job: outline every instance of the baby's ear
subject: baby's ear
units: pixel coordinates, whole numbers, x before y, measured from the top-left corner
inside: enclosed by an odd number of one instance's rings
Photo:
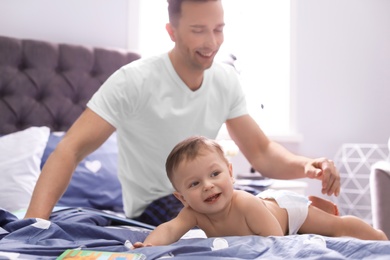
[[[228,167],[230,176],[233,178],[234,178],[233,172],[233,168],[232,163],[229,163]]]
[[[173,194],[178,200],[180,200],[185,207],[189,205],[188,204],[184,198],[178,191],[174,191]]]

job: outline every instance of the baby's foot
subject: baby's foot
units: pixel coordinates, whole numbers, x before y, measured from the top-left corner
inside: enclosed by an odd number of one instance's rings
[[[309,200],[313,203],[310,205],[312,205],[330,214],[332,214],[338,216],[339,216],[339,211],[337,205],[330,201],[316,196],[309,196]]]

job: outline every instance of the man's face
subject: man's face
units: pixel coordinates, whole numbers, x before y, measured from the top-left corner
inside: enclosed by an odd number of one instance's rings
[[[195,2],[191,1],[186,1],[182,3],[182,13],[177,25],[171,27],[173,31],[171,37],[174,42],[175,40],[175,48],[174,50],[183,64],[191,69],[205,70],[211,66],[214,58],[224,40],[223,30],[224,26],[224,18],[222,5],[220,1]]]

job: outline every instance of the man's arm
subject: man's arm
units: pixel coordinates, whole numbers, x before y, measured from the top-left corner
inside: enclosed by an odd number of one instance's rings
[[[39,218],[48,219],[55,205],[66,190],[75,169],[81,160],[96,149],[115,131],[114,127],[88,108],[87,108],[75,122],[50,156],[44,166],[35,187],[25,218]]]
[[[255,169],[263,175],[275,179],[291,179],[308,177],[318,179],[322,181],[322,193],[330,195],[334,194],[337,196],[340,191],[340,179],[339,174],[332,161],[325,158],[312,159],[305,157],[296,155],[290,152],[282,146],[268,139],[254,120],[248,115],[244,115],[227,121],[226,124],[229,134],[252,166]]]

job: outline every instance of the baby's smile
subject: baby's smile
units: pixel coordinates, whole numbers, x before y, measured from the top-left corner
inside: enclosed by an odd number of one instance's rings
[[[205,201],[205,202],[212,203],[216,201],[217,201],[221,194],[222,193],[217,193],[219,194],[213,194],[213,195],[208,197]]]

